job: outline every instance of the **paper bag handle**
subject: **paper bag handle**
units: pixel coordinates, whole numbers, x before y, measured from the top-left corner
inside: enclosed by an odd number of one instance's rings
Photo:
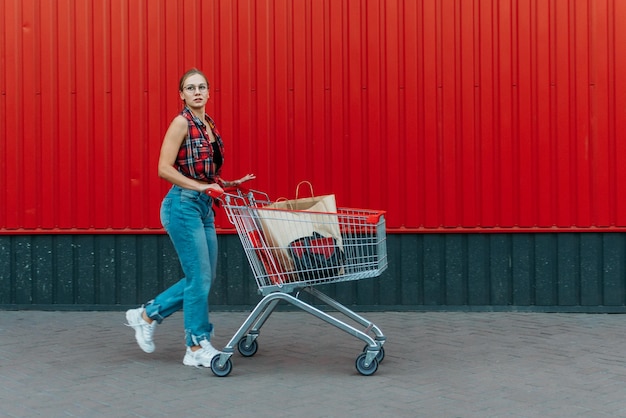
[[[299,197],[299,189],[302,184],[308,184],[310,190],[311,196],[311,197],[315,197],[312,184],[308,181],[303,181],[299,182],[296,188],[296,194],[295,199],[291,201],[284,197],[277,198],[275,202],[279,202],[284,201],[290,210],[298,210],[297,203],[297,201]]]
[[[310,182],[305,180],[306,181],[303,181],[299,182],[296,188],[296,200],[298,199],[299,195],[299,189],[302,184],[306,184],[309,186],[310,192],[311,197],[314,197],[313,187],[311,183]]]

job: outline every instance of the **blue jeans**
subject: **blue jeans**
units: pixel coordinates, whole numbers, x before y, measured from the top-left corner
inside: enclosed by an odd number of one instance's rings
[[[160,323],[179,309],[184,309],[184,318],[185,338],[187,346],[199,345],[202,340],[210,340],[213,326],[209,321],[209,292],[213,279],[216,275],[216,266],[218,253],[212,199],[206,194],[173,186],[163,200],[160,213],[162,224],[170,237],[179,258],[185,277],[161,293],[146,305],[146,315]]]

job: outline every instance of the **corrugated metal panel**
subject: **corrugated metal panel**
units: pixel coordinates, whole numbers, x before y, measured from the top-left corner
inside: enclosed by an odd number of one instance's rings
[[[362,309],[427,309],[563,311],[582,312],[626,312],[626,287],[623,279],[626,272],[626,233],[534,233],[503,234],[395,234],[388,237],[389,269],[378,278],[322,286],[321,290],[344,304]],[[30,308],[39,309],[115,309],[144,303],[160,291],[178,280],[182,273],[168,236],[158,234],[142,235],[57,235],[0,235],[0,309]],[[235,235],[221,235],[218,274],[211,290],[212,310],[248,309],[260,300],[255,282],[238,239]]]
[[[269,191],[272,197],[291,196],[299,180],[312,180],[317,194],[336,192],[340,205],[387,209],[390,230],[529,228],[626,227],[626,201],[617,197],[626,194],[626,166],[618,158],[626,153],[626,58],[619,48],[626,43],[626,2],[615,0],[538,1],[534,0],[213,0],[97,0],[54,1],[37,0],[0,0],[0,151],[3,170],[0,180],[0,226],[2,232],[137,231],[159,229],[158,205],[168,186],[155,175],[162,134],[180,107],[176,92],[178,76],[191,65],[202,68],[212,80],[212,97],[210,107],[228,144],[227,177],[253,171],[260,175],[255,187]]]

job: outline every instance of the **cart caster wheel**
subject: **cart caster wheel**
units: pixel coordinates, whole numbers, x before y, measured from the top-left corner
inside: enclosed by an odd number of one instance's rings
[[[376,358],[377,359],[379,364],[382,363],[383,360],[385,356],[384,346],[381,346],[377,355]],[[366,352],[369,347],[370,346],[366,345],[363,350],[364,354]]]
[[[232,362],[229,358],[221,369],[218,365],[220,357],[220,354],[213,357],[211,364],[211,369],[214,374],[219,377],[224,377],[229,375],[232,370]]]
[[[367,368],[365,365],[366,353],[361,353],[357,358],[355,363],[357,371],[361,374],[365,376],[369,376],[374,374],[377,370],[378,366],[378,362],[377,358],[374,358]]]
[[[258,349],[258,344],[256,340],[253,340],[249,346],[246,346],[246,344],[247,338],[245,337],[239,341],[238,346],[238,350],[241,355],[245,357],[250,357],[256,354],[256,353]]]

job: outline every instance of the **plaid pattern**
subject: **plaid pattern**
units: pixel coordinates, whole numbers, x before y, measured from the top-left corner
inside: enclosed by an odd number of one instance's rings
[[[188,177],[212,183],[217,182],[221,184],[222,182],[219,176],[221,169],[220,165],[215,172],[213,169],[213,148],[210,143],[210,138],[206,130],[207,126],[186,107],[180,114],[188,120],[188,134],[181,146],[177,156],[176,165],[177,169],[184,175]],[[207,115],[205,115],[205,120],[212,131],[218,144],[222,157],[222,164],[224,160],[224,146],[218,131],[213,120]]]

